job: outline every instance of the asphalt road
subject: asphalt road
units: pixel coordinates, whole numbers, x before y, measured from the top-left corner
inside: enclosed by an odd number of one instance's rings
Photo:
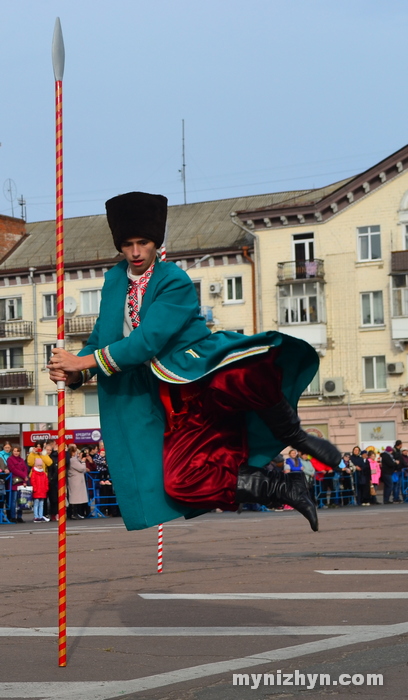
[[[58,668],[57,609],[57,523],[17,525],[0,525],[0,557],[1,610],[0,633],[0,698],[49,698],[53,700],[106,700],[120,698],[139,700],[225,700],[296,698],[333,698],[347,694],[363,700],[407,697],[408,669],[408,542],[407,538],[408,504],[365,508],[347,507],[320,512],[321,532],[313,534],[306,521],[296,512],[271,513],[209,514],[191,521],[178,520],[164,525],[164,573],[157,574],[157,529],[127,533],[120,518],[68,522],[68,667]],[[383,686],[367,685],[367,674],[383,674]],[[233,674],[241,674],[241,685],[233,685]],[[325,677],[320,685],[320,674],[330,674],[330,687]]]

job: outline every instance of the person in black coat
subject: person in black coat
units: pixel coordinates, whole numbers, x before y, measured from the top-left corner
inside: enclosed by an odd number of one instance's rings
[[[350,460],[355,467],[356,473],[357,495],[357,505],[363,505],[367,506],[370,505],[370,494],[371,472],[370,462],[369,464],[367,449],[360,452],[360,448],[356,446],[353,450]]]
[[[357,468],[357,485],[358,497],[360,501],[362,506],[367,506],[371,505],[371,496],[370,492],[371,480],[371,467],[370,463],[368,459],[368,450],[362,450],[360,456],[362,463],[362,468],[360,472]]]
[[[398,472],[399,465],[393,457],[393,449],[391,446],[387,446],[381,454],[381,477],[384,485],[383,502],[385,504],[389,504],[391,493],[393,489],[393,474]]]
[[[393,449],[393,457],[396,462],[398,466],[396,474],[393,481],[393,503],[402,502],[404,499],[403,494],[402,479],[402,475],[403,459],[401,450],[402,448],[402,440],[396,440]]]
[[[56,444],[55,440],[47,440],[45,447],[46,454],[52,459],[52,464],[48,468],[47,472],[48,474],[49,488],[48,492],[49,510],[50,519],[56,522],[58,514],[58,452],[55,448]]]

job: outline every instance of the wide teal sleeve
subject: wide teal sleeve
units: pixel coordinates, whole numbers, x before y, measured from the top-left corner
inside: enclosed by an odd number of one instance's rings
[[[104,348],[95,350],[94,354],[100,370],[106,375],[111,375],[117,372],[129,370],[152,359],[166,346],[169,341],[188,325],[191,320],[199,315],[199,310],[197,296],[193,285],[187,274],[183,273],[171,278],[163,279],[158,287],[155,298],[142,318],[141,324],[131,332],[129,336],[113,343]],[[91,336],[90,340],[97,342]]]

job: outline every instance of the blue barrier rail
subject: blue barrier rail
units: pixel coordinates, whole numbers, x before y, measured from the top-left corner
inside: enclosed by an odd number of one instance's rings
[[[98,517],[106,517],[112,513],[116,513],[119,509],[113,485],[100,486],[101,476],[99,472],[87,472],[85,476],[88,493],[88,505],[90,509],[89,517],[93,518]],[[10,524],[9,516],[11,511],[12,489],[12,474],[7,474],[3,479],[0,475],[0,524],[4,523]]]
[[[115,495],[113,484],[107,485],[101,485],[101,476],[99,472],[87,472],[86,477],[87,486],[88,490],[90,513],[89,517],[93,518],[98,517],[106,517],[119,508]]]
[[[10,512],[11,500],[11,474],[9,474],[0,480],[0,524],[5,523],[11,523],[7,516],[7,512]]]
[[[357,474],[353,473],[346,477],[341,474],[336,474],[320,479],[314,478],[311,485],[318,509],[330,505],[339,506],[358,505],[357,490]],[[113,484],[101,485],[101,476],[99,472],[87,472],[85,476],[88,492],[89,518],[106,517],[116,512],[120,512],[114,489]],[[8,515],[11,509],[12,489],[12,478],[9,474],[0,477],[0,524],[11,524]],[[403,500],[408,503],[408,469],[404,469],[401,474],[400,487]]]

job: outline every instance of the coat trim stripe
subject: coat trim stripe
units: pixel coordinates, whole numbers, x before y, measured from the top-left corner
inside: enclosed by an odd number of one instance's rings
[[[207,372],[194,379],[187,379],[176,374],[164,366],[157,358],[153,358],[150,364],[152,372],[160,379],[167,382],[180,384],[189,383],[209,374],[226,365],[251,356],[268,352],[271,346],[268,345],[255,347],[248,350],[234,352],[226,356],[222,361]]]
[[[87,382],[91,379],[92,375],[91,371],[88,369],[83,369],[85,370],[81,370],[82,380],[82,382],[83,384]]]
[[[116,373],[121,371],[120,367],[116,363],[112,357],[109,351],[109,346],[95,351],[94,355],[97,362],[100,368],[104,373],[105,375],[110,376]]]

